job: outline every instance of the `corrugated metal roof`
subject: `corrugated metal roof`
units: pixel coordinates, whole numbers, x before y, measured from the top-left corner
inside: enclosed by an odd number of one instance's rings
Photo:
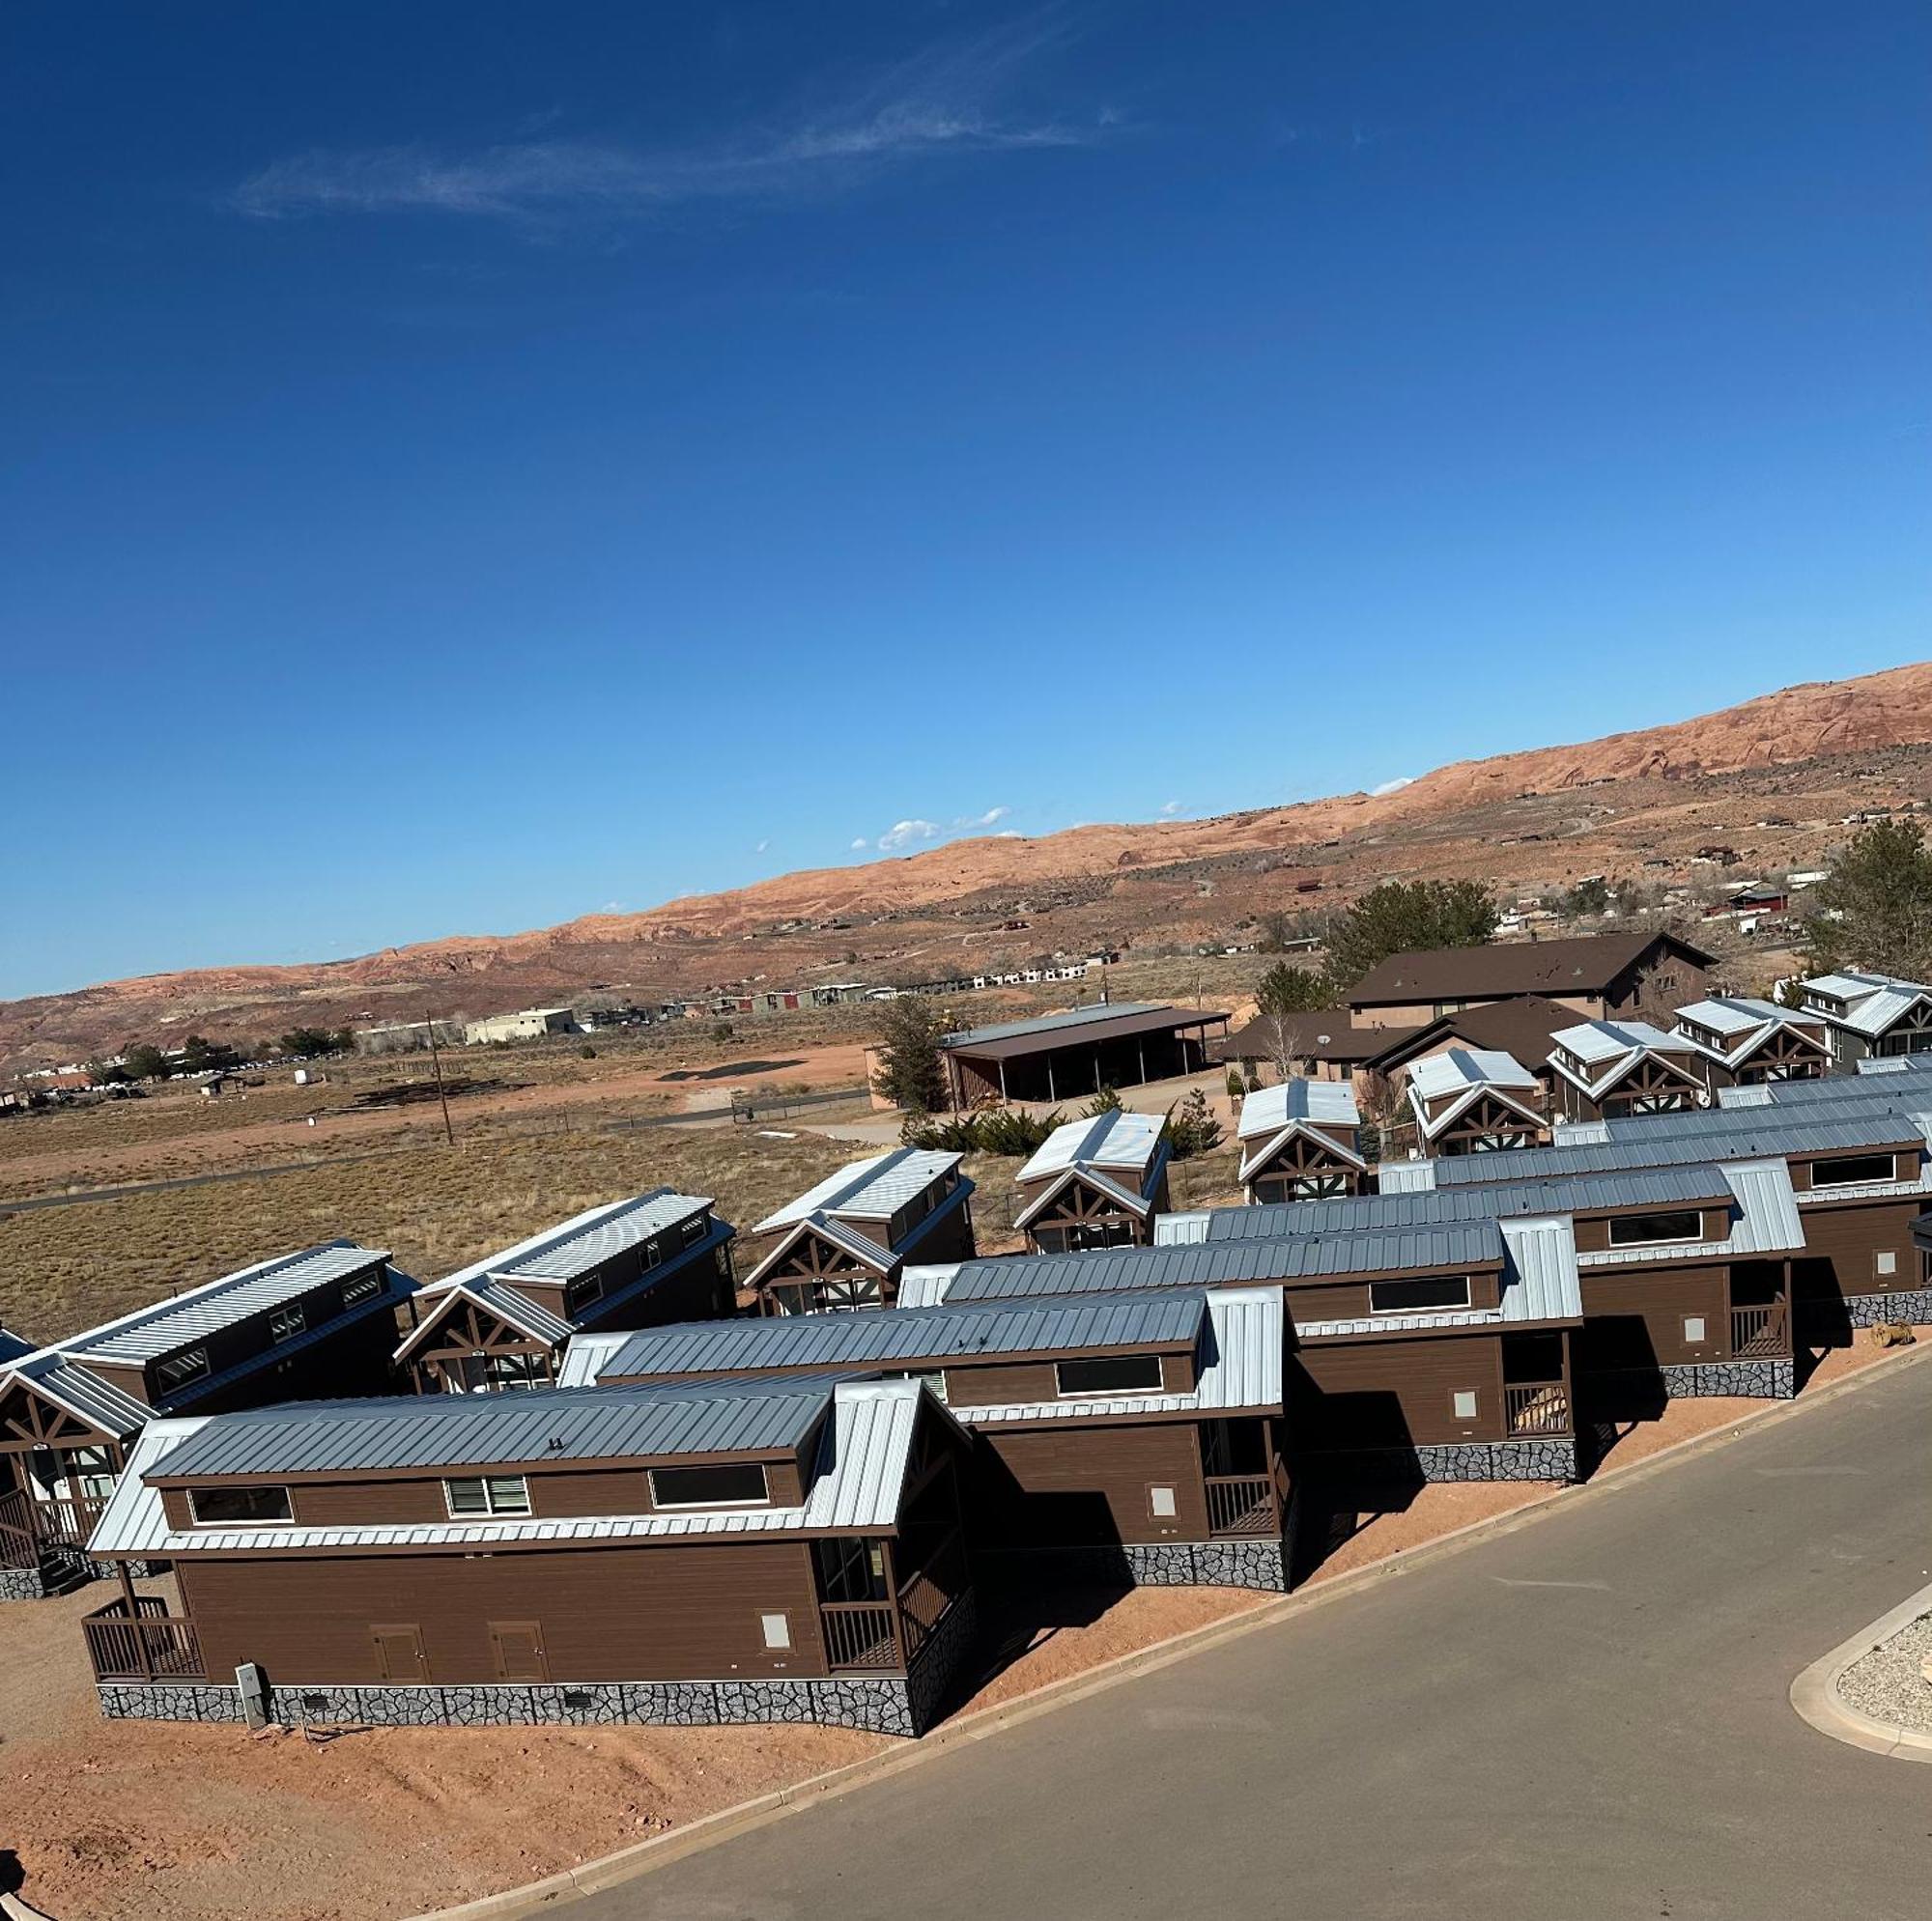
[[[1633,1053],[1655,1052],[1677,1055],[1687,1052],[1691,1044],[1683,1037],[1669,1034],[1648,1021],[1613,1021],[1591,1019],[1552,1033],[1551,1046],[1563,1048],[1585,1064],[1596,1066],[1618,1060]]]
[[[1160,1148],[1165,1116],[1116,1109],[1097,1116],[1078,1118],[1056,1127],[1015,1176],[1017,1181],[1024,1184],[1083,1164],[1143,1175],[1152,1164]]]
[[[1281,1293],[1276,1288],[1209,1290],[1207,1299],[1210,1322],[1209,1344],[1198,1380],[1197,1400],[1201,1408],[1221,1411],[1283,1405],[1284,1311]]]
[[[79,1360],[136,1365],[193,1343],[212,1333],[271,1310],[330,1280],[341,1279],[389,1259],[389,1253],[338,1240],[263,1262],[204,1285],[172,1299],[151,1305],[57,1345],[66,1353]]]
[[[1420,1227],[1490,1218],[1585,1213],[1618,1208],[1669,1207],[1728,1201],[1731,1197],[1724,1171],[1714,1165],[1701,1164],[1530,1181],[1204,1210],[1198,1238],[1217,1242]],[[1178,1217],[1163,1217],[1156,1231]]]
[[[960,1263],[908,1264],[901,1271],[895,1298],[895,1308],[905,1310],[940,1305],[944,1302],[952,1280],[959,1270]]]
[[[198,1552],[260,1551],[276,1549],[465,1548],[535,1541],[568,1543],[851,1531],[887,1532],[895,1525],[913,1437],[922,1405],[942,1420],[951,1418],[918,1382],[840,1381],[825,1390],[831,1417],[825,1421],[810,1486],[801,1507],[684,1510],[671,1513],[554,1519],[518,1518],[373,1526],[170,1530],[159,1493],[145,1480],[179,1450],[193,1446],[213,1421],[157,1421],[143,1433],[89,1544],[92,1553],[175,1559]]]
[[[1293,1077],[1275,1085],[1248,1092],[1242,1103],[1236,1137],[1243,1140],[1275,1133],[1295,1122],[1309,1122],[1322,1126],[1358,1127],[1360,1116],[1352,1088],[1349,1084]]]
[[[1207,1314],[1206,1296],[1199,1291],[944,1305],[926,1309],[733,1319],[649,1329],[633,1334],[602,1364],[600,1377],[753,1371],[770,1368],[853,1369],[921,1360],[956,1360],[992,1355],[1108,1347],[1167,1345],[1198,1340]]]
[[[1079,1029],[1109,1020],[1172,1012],[1167,1003],[1103,1003],[1058,1013],[953,1031],[943,1036],[944,1047],[958,1048]]]
[[[1530,1089],[1539,1086],[1536,1076],[1512,1056],[1500,1050],[1453,1047],[1438,1054],[1419,1059],[1406,1069],[1409,1086],[1425,1100],[1432,1100],[1471,1088],[1502,1088]]]
[[[1500,1297],[1503,1319],[1510,1323],[1579,1320],[1582,1314],[1577,1252],[1572,1220],[1567,1214],[1553,1217],[1515,1219],[1501,1223],[1501,1232],[1509,1257]]]
[[[1383,1193],[1429,1191],[1436,1186],[1436,1163],[1432,1159],[1419,1157],[1398,1160],[1378,1162],[1377,1172],[1378,1190]]]
[[[0,1325],[0,1368],[36,1350],[34,1343]]]
[[[902,1146],[840,1168],[759,1222],[753,1231],[761,1234],[790,1226],[821,1211],[860,1219],[887,1219],[916,1195],[960,1166],[962,1154]]]
[[[832,1383],[818,1376],[639,1388],[540,1389],[495,1395],[394,1397],[361,1400],[301,1403],[223,1415],[156,1469],[168,1475],[199,1476],[353,1472],[576,1460],[648,1459],[690,1455],[784,1451],[796,1446],[820,1416]]]
[[[560,1348],[575,1332],[574,1324],[551,1312],[507,1283],[483,1276],[455,1286],[445,1285],[433,1290],[416,1324],[396,1347],[391,1360],[399,1364],[439,1331],[442,1318],[456,1301],[469,1301],[532,1339]]]
[[[485,1262],[483,1271],[500,1277],[519,1277],[564,1281],[576,1279],[714,1204],[711,1199],[664,1188],[588,1211],[539,1237],[537,1246],[522,1245]]]
[[[31,1382],[36,1389],[100,1432],[125,1438],[140,1429],[154,1412],[146,1404],[116,1388],[56,1349],[33,1352],[9,1367],[11,1374]]]
[[[1754,997],[1718,996],[1694,1002],[1676,1010],[1679,1021],[1688,1020],[1726,1037],[1738,1037],[1790,1018],[1816,1027],[1818,1018],[1796,1009],[1786,1009],[1770,1001]]]
[[[1464,1269],[1498,1264],[1503,1257],[1502,1242],[1493,1219],[1377,1232],[1299,1236],[1286,1240],[1097,1250],[1072,1254],[978,1258],[960,1264],[946,1286],[946,1302],[1017,1298],[1030,1295],[1132,1291],[1156,1287],[1223,1285],[1315,1279],[1359,1273]]]

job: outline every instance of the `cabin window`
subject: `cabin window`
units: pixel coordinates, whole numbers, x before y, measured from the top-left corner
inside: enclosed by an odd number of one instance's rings
[[[452,1517],[527,1515],[532,1511],[526,1478],[520,1476],[500,1476],[445,1480],[444,1483],[447,1509]]]
[[[574,1314],[602,1298],[605,1291],[605,1280],[601,1270],[583,1276],[571,1283],[566,1292],[566,1314]]]
[[[1702,1230],[1701,1211],[1695,1209],[1611,1217],[1608,1222],[1608,1239],[1611,1247],[1630,1247],[1671,1242],[1694,1242],[1700,1238]]]
[[[760,1618],[763,1642],[765,1649],[775,1651],[787,1651],[792,1645],[788,1615],[781,1613],[763,1613]]]
[[[1683,1323],[1684,1340],[1687,1344],[1700,1344],[1706,1340],[1706,1318],[1700,1315],[1685,1316]]]
[[[1460,1421],[1472,1421],[1477,1418],[1478,1397],[1476,1391],[1455,1391],[1453,1398],[1454,1418]]]
[[[195,1525],[268,1525],[292,1521],[292,1504],[289,1489],[281,1486],[216,1486],[189,1488],[187,1497]]]
[[[650,1271],[662,1263],[663,1254],[661,1243],[654,1239],[644,1244],[644,1270]]]
[[[344,1284],[341,1294],[342,1305],[345,1310],[377,1296],[383,1289],[384,1277],[383,1271],[379,1269],[354,1278]]]
[[[1152,1518],[1171,1518],[1177,1515],[1176,1489],[1170,1485],[1151,1485],[1149,1489],[1150,1511]]]
[[[199,1378],[210,1371],[209,1350],[201,1347],[162,1360],[156,1367],[156,1379],[163,1389],[179,1386]]]
[[[1471,1299],[1469,1280],[1464,1276],[1432,1277],[1371,1282],[1369,1291],[1371,1312],[1377,1314],[1443,1310],[1467,1307]]]
[[[1158,1393],[1163,1385],[1162,1364],[1159,1355],[1125,1355],[1063,1360],[1056,1364],[1057,1393],[1062,1397],[1132,1393]]]
[[[1832,1186],[1892,1181],[1896,1176],[1895,1155],[1889,1154],[1864,1154],[1813,1162],[1811,1166],[1811,1184],[1814,1189]]]
[[[682,1227],[683,1241],[688,1245],[692,1244],[702,1238],[706,1230],[706,1223],[704,1217],[698,1216],[686,1221]]]
[[[105,1502],[114,1491],[118,1478],[111,1450],[103,1446],[73,1450],[65,1456],[68,1481],[77,1499],[93,1502]]]
[[[278,1343],[294,1338],[306,1329],[306,1313],[302,1304],[297,1303],[282,1308],[270,1316],[269,1329],[271,1342]]]
[[[1878,1251],[1874,1257],[1874,1271],[1878,1277],[1890,1277],[1897,1273],[1897,1255],[1891,1251]]]
[[[764,1465],[753,1462],[652,1469],[650,1473],[653,1505],[661,1509],[688,1507],[704,1508],[768,1504],[770,1497]]]

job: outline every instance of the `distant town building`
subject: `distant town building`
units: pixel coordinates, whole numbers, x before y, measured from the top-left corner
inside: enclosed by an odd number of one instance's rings
[[[567,1007],[526,1009],[464,1023],[463,1037],[466,1044],[474,1045],[512,1042],[575,1031],[578,1024],[572,1010]]]

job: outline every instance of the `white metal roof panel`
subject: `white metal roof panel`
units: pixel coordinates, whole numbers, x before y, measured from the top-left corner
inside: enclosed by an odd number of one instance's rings
[[[484,1263],[484,1271],[498,1277],[570,1281],[635,1248],[671,1227],[715,1205],[712,1200],[664,1188],[589,1210],[535,1238]]]
[[[1165,1116],[1116,1109],[1096,1116],[1077,1118],[1055,1128],[1014,1177],[1023,1184],[1083,1164],[1143,1175],[1152,1165],[1160,1147]]]
[[[773,1232],[821,1211],[860,1219],[887,1219],[921,1191],[958,1168],[963,1157],[958,1153],[903,1146],[849,1164],[828,1175],[758,1223],[753,1232]]]
[[[1246,1140],[1276,1133],[1297,1121],[1327,1127],[1356,1128],[1361,1122],[1353,1089],[1349,1084],[1293,1077],[1278,1084],[1251,1091],[1243,1098],[1236,1138]]]
[[[1566,1216],[1507,1220],[1500,1225],[1509,1258],[1499,1298],[1504,1321],[1512,1323],[1580,1319],[1582,1314],[1577,1257],[1572,1220]]]
[[[1536,1076],[1504,1050],[1453,1047],[1437,1054],[1421,1058],[1407,1068],[1408,1085],[1428,1101],[1471,1088],[1531,1090],[1539,1085]]]

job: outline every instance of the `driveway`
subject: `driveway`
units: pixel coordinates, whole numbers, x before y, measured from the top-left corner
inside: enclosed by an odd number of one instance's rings
[[[1925,1770],[1833,1742],[1800,1722],[1786,1699],[1795,1673],[1926,1581],[1932,1551],[1932,1364],[1911,1366],[1807,1413],[1592,1496],[1543,1519],[822,1804],[573,1907],[586,1921],[903,1921],[908,1914],[1281,1921],[1425,1916],[1449,1921],[1682,1921],[1857,1913],[1867,1921],[1924,1916],[1932,1881],[1932,1814]]]

